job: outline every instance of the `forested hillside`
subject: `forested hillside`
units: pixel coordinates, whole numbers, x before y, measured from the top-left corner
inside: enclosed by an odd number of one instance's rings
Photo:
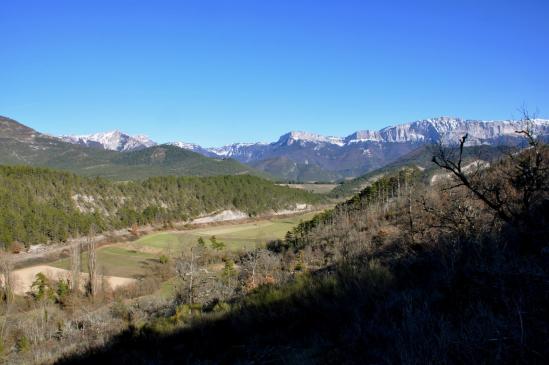
[[[244,254],[236,261],[240,266],[238,286],[221,300],[199,302],[198,287],[185,294],[186,284],[170,309],[148,316],[146,325],[128,320],[128,330],[102,348],[90,348],[87,352],[65,359],[64,363],[234,363],[449,364],[479,363],[546,364],[549,357],[547,344],[549,309],[548,235],[549,219],[549,149],[531,140],[531,148],[493,162],[490,167],[472,171],[463,169],[463,150],[440,150],[435,153],[434,164],[449,177],[426,186],[413,170],[404,170],[381,178],[352,199],[298,227],[282,241],[271,242],[267,249]],[[132,316],[145,312],[133,305]],[[182,283],[188,283],[188,276],[181,276]]]
[[[126,180],[143,179],[154,176],[204,176],[249,174],[264,177],[269,177],[266,173],[259,172],[250,167],[230,159],[212,159],[184,149],[169,145],[153,146],[142,150],[123,153],[119,152],[88,147],[68,143],[58,138],[43,134],[11,119],[0,116],[0,164],[9,165],[26,165],[59,169],[73,172],[83,176],[99,176],[115,180]]]
[[[40,168],[0,166],[0,246],[8,247],[16,241],[26,245],[56,241],[63,241],[70,237],[88,234],[92,224],[97,232],[151,223],[166,223],[185,220],[204,214],[226,209],[242,210],[252,216],[269,211],[295,207],[296,203],[315,204],[322,199],[306,191],[278,186],[266,180],[246,175],[238,176],[194,177],[157,177],[135,182],[114,182],[101,178],[85,178],[69,173]]]

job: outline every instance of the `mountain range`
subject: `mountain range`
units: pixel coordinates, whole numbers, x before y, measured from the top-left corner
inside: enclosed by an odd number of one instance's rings
[[[167,175],[178,176],[187,175],[202,176],[247,174],[268,177],[265,173],[260,172],[233,159],[212,159],[188,150],[169,145],[157,145],[142,138],[150,147],[136,145],[137,138],[130,138],[119,132],[106,135],[96,141],[83,137],[69,139],[74,142],[69,144],[67,137],[59,138],[41,133],[14,120],[0,116],[0,165],[25,165],[47,167],[71,171],[84,176],[101,176],[116,180],[128,180]]]
[[[516,132],[527,127],[526,122],[509,120],[497,121],[467,120],[450,117],[439,117],[390,126],[377,131],[367,130],[357,131],[345,137],[325,136],[309,132],[293,131],[283,135],[277,141],[270,143],[236,143],[220,147],[205,147],[195,144],[178,141],[166,144],[198,153],[206,157],[221,159],[231,158],[282,180],[309,181],[329,181],[352,178],[384,166],[424,145],[441,143],[446,144],[457,143],[463,135],[468,134],[468,145],[485,145],[492,146],[521,144],[523,140]],[[148,148],[158,144],[145,136],[131,136],[117,131],[81,136],[61,136],[63,140],[70,143],[107,150],[122,151],[134,151]],[[535,119],[530,122],[530,128],[546,139],[549,134],[549,119]]]

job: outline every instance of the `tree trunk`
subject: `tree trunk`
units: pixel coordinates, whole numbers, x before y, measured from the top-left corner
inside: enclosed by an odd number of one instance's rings
[[[80,289],[80,285],[81,263],[81,243],[73,245],[71,252],[71,291],[76,292]]]
[[[90,231],[90,235],[88,241],[88,262],[89,284],[89,295],[93,298],[97,295],[97,273],[96,250],[96,243],[94,240],[95,230],[92,228]]]
[[[410,185],[409,189],[408,200],[408,214],[409,220],[410,240],[413,245],[414,243],[414,228],[413,217],[412,212],[413,214],[412,207],[412,197],[413,185]]]
[[[189,303],[192,307],[193,301],[193,289],[194,269],[194,251],[192,247],[191,249],[191,257],[189,275],[190,273],[189,288]]]

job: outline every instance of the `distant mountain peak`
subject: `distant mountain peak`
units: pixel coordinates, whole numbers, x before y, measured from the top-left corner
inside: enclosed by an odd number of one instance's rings
[[[170,142],[166,144],[170,145],[185,149],[191,150],[201,147],[197,144],[178,141],[174,142]]]
[[[301,131],[292,131],[285,134],[280,137],[277,143],[282,144],[290,145],[297,141],[317,143],[326,143],[339,145],[343,145],[344,143],[343,139],[339,137],[327,136],[322,135],[314,133],[307,132]]]
[[[285,179],[330,180],[355,176],[393,161],[423,145],[437,143],[449,145],[457,143],[463,135],[468,134],[467,145],[519,145],[524,142],[515,131],[526,128],[526,123],[522,121],[506,120],[485,121],[481,120],[467,120],[452,116],[440,116],[403,123],[397,123],[378,130],[359,130],[345,137],[329,136],[298,130],[293,130],[279,137],[274,143],[235,143],[219,147],[203,147],[197,144],[180,141],[172,142],[167,144],[219,160],[229,158],[248,164]],[[145,135],[130,136],[116,129],[112,131],[81,136],[63,136],[65,141],[87,146],[118,151],[129,151],[157,145]],[[549,139],[549,120],[537,119],[530,121],[535,133]]]
[[[60,137],[63,141],[84,146],[108,150],[123,152],[132,151],[151,147],[158,144],[145,135],[141,135],[131,136],[117,129],[110,131],[84,135],[64,135]]]

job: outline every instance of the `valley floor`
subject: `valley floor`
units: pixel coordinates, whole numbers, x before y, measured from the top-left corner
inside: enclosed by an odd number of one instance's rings
[[[205,224],[197,224],[190,228],[156,231],[151,227],[146,227],[140,232],[144,235],[135,240],[122,239],[113,243],[107,241],[101,242],[97,252],[97,260],[100,273],[112,290],[130,284],[147,275],[151,265],[158,260],[160,256],[175,257],[185,248],[195,244],[200,237],[207,241],[213,236],[224,244],[229,251],[245,251],[263,246],[269,241],[284,238],[285,234],[301,222],[312,218],[318,211],[279,216],[265,217],[257,219],[243,219],[228,221],[215,221]],[[12,273],[15,294],[23,295],[30,290],[37,274],[41,272],[53,280],[70,277],[70,263],[69,252],[72,245],[86,243],[82,239],[69,245],[57,246],[50,250],[39,251],[26,254],[13,255],[19,268]],[[84,252],[82,256],[83,278],[87,275],[88,252]]]
[[[297,218],[297,225],[300,220],[306,220],[318,213],[333,206],[333,204],[327,205],[311,207],[300,207],[301,209],[270,214],[265,214],[258,217],[251,218],[240,215],[223,215],[226,211],[198,218],[191,222],[177,222],[173,224],[173,229],[169,230],[159,225],[149,225],[138,228],[138,234],[141,236],[158,233],[166,234],[191,231],[195,229],[208,227],[240,225],[255,222],[262,224],[261,222],[268,222],[271,220]],[[67,257],[71,248],[76,245],[83,245],[84,250],[91,239],[100,246],[109,245],[115,245],[134,240],[135,236],[127,229],[120,230],[112,231],[90,238],[86,237],[69,239],[66,243],[57,243],[45,245],[44,244],[32,246],[28,252],[23,252],[9,255],[9,259],[15,268],[24,268],[54,261],[63,257]],[[269,239],[268,235],[264,238]]]

